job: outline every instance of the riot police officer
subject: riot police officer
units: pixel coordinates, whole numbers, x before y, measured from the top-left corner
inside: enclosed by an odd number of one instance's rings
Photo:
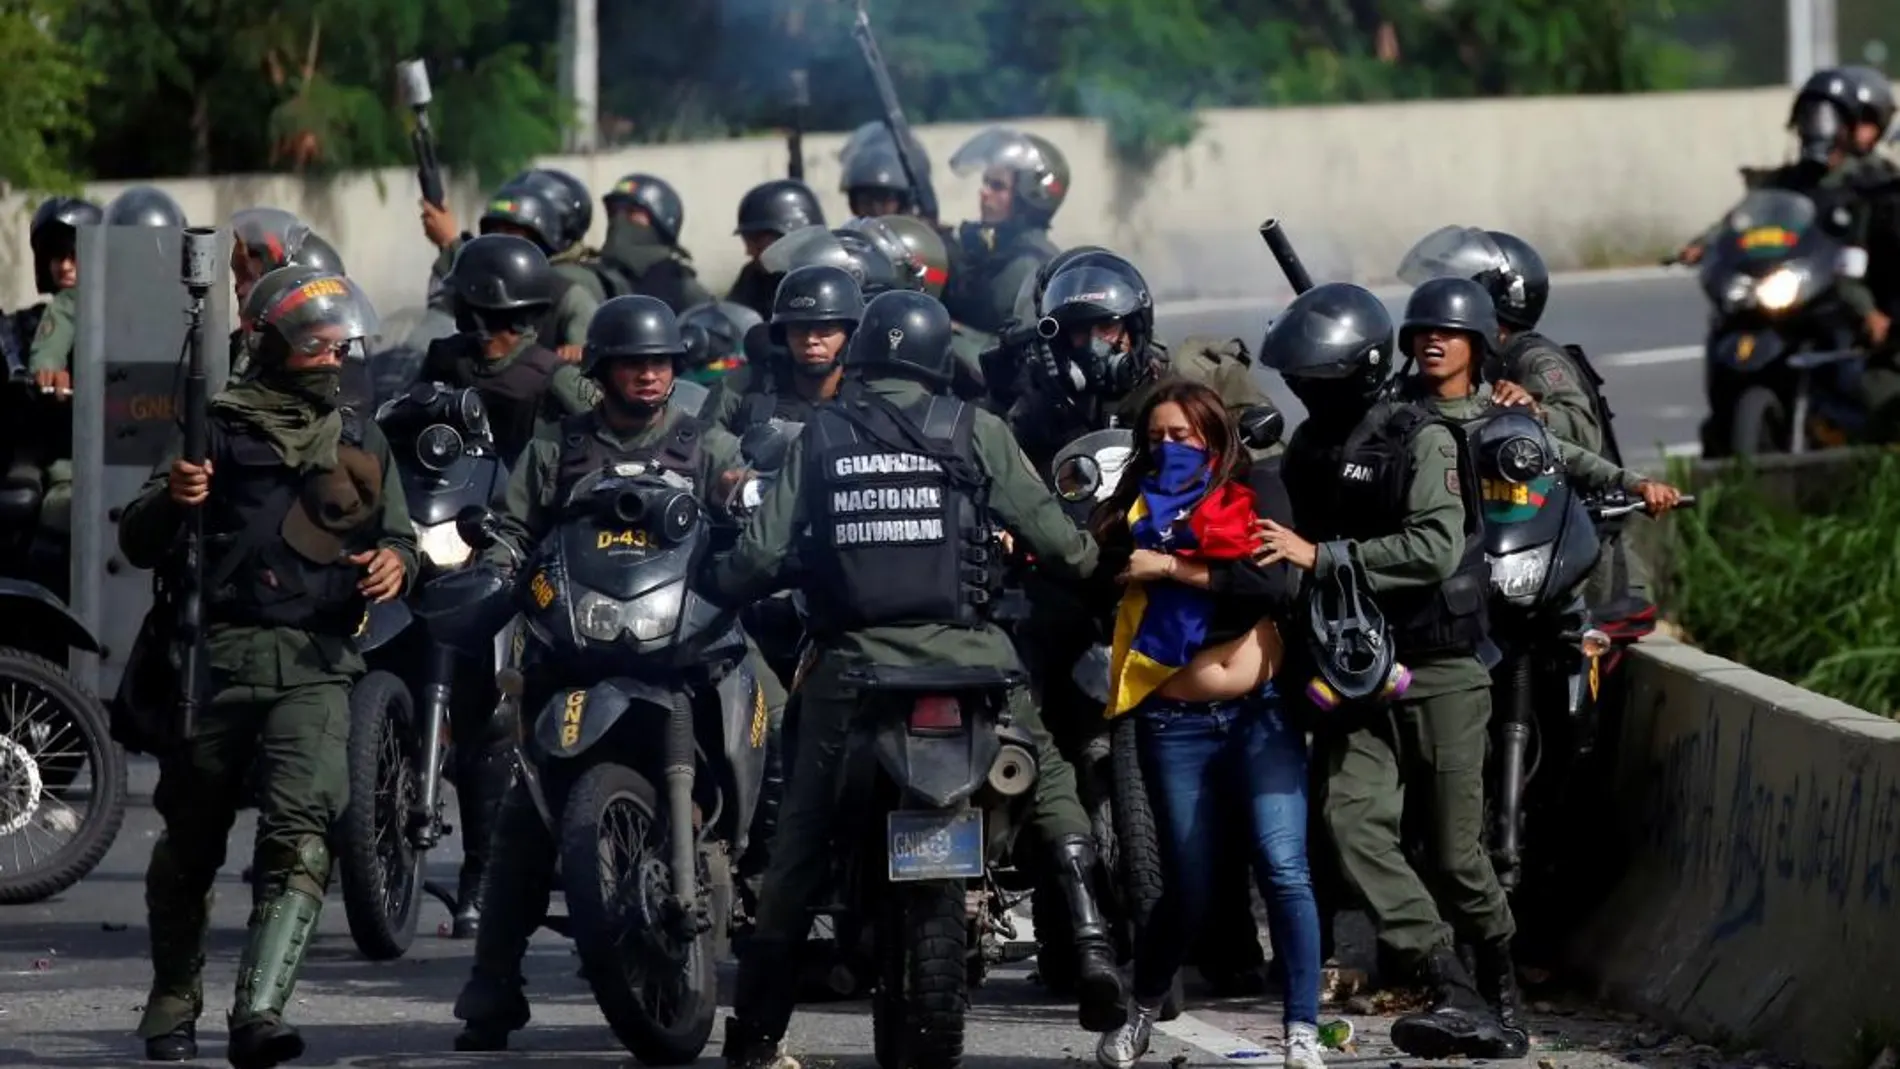
[[[981,173],[980,220],[961,224],[957,232],[958,269],[945,300],[955,320],[986,332],[997,332],[1011,316],[1016,297],[1026,278],[1058,251],[1047,235],[1051,222],[1069,192],[1070,171],[1066,160],[1054,145],[1039,136],[998,127],[981,132],[954,153],[950,166],[959,175]]]
[[[748,359],[745,342],[751,330],[764,324],[764,320],[749,308],[729,301],[708,301],[688,309],[679,316],[680,325],[688,346],[684,374],[687,379],[708,386],[714,385],[725,376],[746,366]]]
[[[1299,530],[1265,523],[1263,563],[1288,561],[1324,581],[1349,563],[1357,567],[1390,627],[1398,658],[1414,672],[1411,688],[1385,715],[1326,725],[1318,734],[1319,767],[1327,769],[1323,815],[1346,879],[1370,909],[1378,934],[1382,971],[1390,978],[1418,977],[1433,991],[1432,1011],[1403,1018],[1392,1029],[1394,1045],[1414,1056],[1522,1057],[1529,1045],[1525,1033],[1500,1021],[1462,963],[1437,901],[1458,910],[1457,929],[1482,947],[1493,1000],[1499,1000],[1514,922],[1483,846],[1483,772],[1490,708],[1489,675],[1477,652],[1486,643],[1488,580],[1475,493],[1455,430],[1416,405],[1379,400],[1394,363],[1393,324],[1380,299],[1360,287],[1336,283],[1318,286],[1296,298],[1269,328],[1262,345],[1262,362],[1281,373],[1310,414],[1292,436],[1282,463]],[[1400,828],[1415,823],[1436,829],[1422,860],[1445,893],[1435,900],[1401,845]],[[1431,790],[1409,791],[1405,784],[1431,784]]]
[[[486,403],[500,456],[512,467],[532,437],[565,417],[587,411],[599,400],[599,391],[576,369],[541,344],[538,329],[554,299],[555,279],[547,258],[534,243],[514,235],[492,234],[476,238],[462,245],[443,284],[455,313],[459,333],[433,342],[424,358],[421,379],[478,389]]]
[[[688,252],[679,244],[684,218],[683,202],[671,183],[649,174],[631,174],[624,177],[601,199],[609,215],[608,232],[597,269],[610,297],[636,293],[657,297],[677,313],[712,300],[712,294],[699,282]]]
[[[240,1069],[263,1069],[301,1056],[305,1041],[284,1019],[306,949],[313,941],[332,867],[326,837],[346,797],[350,684],[365,668],[354,639],[369,602],[401,597],[417,566],[413,529],[387,443],[373,421],[337,406],[342,352],[375,332],[375,314],[359,288],[339,276],[325,274],[284,292],[260,316],[256,375],[226,388],[210,402],[212,454],[202,466],[175,459],[122,512],[119,549],[135,568],[170,568],[183,520],[193,508],[204,512],[208,683],[194,732],[162,755],[154,805],[165,822],[146,875],[153,977],[138,1030],[150,1060],[181,1061],[195,1058],[210,894],[237,811],[255,769],[259,804],[253,908],[230,1016],[229,1061]]]
[[[52,197],[37,206],[30,225],[29,240],[37,291],[51,298],[10,314],[0,325],[0,347],[4,347],[8,376],[27,375],[29,345],[46,337],[49,361],[53,351],[70,353],[76,315],[77,257],[77,227],[101,222],[104,214],[98,205],[80,198]],[[41,501],[48,467],[56,463],[70,436],[64,411],[46,411],[58,402],[49,397],[32,399],[20,410],[25,417],[8,428],[9,459],[5,484]],[[70,395],[70,376],[63,367],[37,376],[36,387],[49,388],[61,399]],[[55,417],[42,426],[41,414]],[[67,485],[71,474],[62,472]]]
[[[758,926],[741,964],[723,1055],[732,1069],[781,1069],[798,1063],[778,1052],[796,997],[794,955],[809,926],[809,912],[831,875],[830,836],[844,736],[866,696],[862,674],[883,668],[940,671],[1003,686],[1020,680],[1021,663],[1006,634],[986,617],[992,525],[1003,525],[1046,566],[1085,576],[1097,561],[1094,542],[1069,522],[996,416],[946,395],[951,378],[950,317],[941,304],[919,292],[896,291],[873,298],[845,356],[849,377],[838,401],[820,408],[797,441],[778,481],[747,525],[735,550],[711,574],[712,593],[733,606],[747,603],[780,585],[783,566],[804,531],[814,535],[797,549],[817,649],[802,690],[796,761],[761,899]],[[1041,841],[1053,847],[1081,958],[1082,1026],[1092,1031],[1118,1027],[1127,1012],[1103,921],[1087,882],[1096,862],[1088,819],[1076,799],[1073,769],[1055,749],[1025,688],[1014,684],[1009,691],[1013,721],[1035,735],[1041,757],[1033,822]],[[860,523],[839,504],[858,481],[846,460],[915,456],[922,451],[938,463],[905,467],[919,490],[916,523]],[[933,532],[928,540],[904,541],[908,529]]]
[[[548,263],[548,296],[534,326],[541,343],[569,363],[579,359],[580,346],[589,320],[602,299],[600,281],[592,270],[567,257],[558,266],[552,261],[572,247],[567,237],[572,222],[546,193],[549,184],[544,178],[524,183],[518,176],[517,183],[500,187],[486,204],[478,224],[481,235],[508,235],[533,243]],[[424,234],[440,251],[433,272],[444,284],[430,296],[430,307],[453,313],[453,291],[447,284],[447,275],[473,236],[460,231],[453,212],[423,201]]]
[[[527,555],[553,524],[557,507],[578,479],[613,462],[640,460],[656,463],[691,480],[703,505],[721,510],[741,472],[737,442],[731,436],[669,406],[668,401],[687,349],[675,317],[662,301],[643,295],[630,295],[606,301],[592,323],[581,367],[599,386],[604,398],[597,409],[565,419],[557,434],[534,441],[511,477],[500,516],[500,544],[489,551],[485,559],[504,568],[510,566],[509,548]],[[523,783],[508,790],[493,842],[495,854],[483,893],[484,908],[471,975],[456,1002],[453,1013],[467,1025],[454,1041],[457,1051],[505,1050],[509,1034],[525,1026],[531,1017],[519,968],[530,938],[546,917],[555,865],[555,844]],[[524,708],[538,708],[531,696],[559,682],[540,679],[529,665]]]
[[[862,317],[864,302],[857,281],[842,267],[820,264],[793,269],[785,275],[775,296],[769,329],[772,345],[785,353],[785,367],[768,370],[755,389],[739,395],[739,404],[723,415],[722,425],[737,436],[750,426],[775,418],[807,422],[816,406],[835,397],[844,373],[841,361],[845,346]]]
[[[853,215],[868,216],[912,215],[936,230],[938,209],[931,179],[932,171],[929,155],[913,133],[907,137],[908,159],[921,194],[921,201],[907,179],[897,143],[886,120],[870,120],[856,128],[838,153],[842,174],[840,191],[846,193]]]
[[[593,206],[591,194],[585,183],[569,172],[555,168],[535,168],[523,172],[510,179],[503,188],[519,188],[538,193],[555,206],[560,222],[558,247],[560,251],[550,259],[556,263],[569,262],[587,264],[596,258],[598,252],[585,245],[593,220]]]
[[[941,233],[921,217],[901,214],[882,217],[880,222],[894,233],[906,248],[917,272],[919,290],[941,301],[952,276],[952,265],[949,250]],[[952,320],[952,353],[958,364],[957,394],[967,400],[986,402],[991,395],[981,357],[994,338]],[[991,407],[1000,413],[1007,410],[1007,404]]]
[[[343,260],[335,248],[292,213],[275,208],[255,207],[234,213],[231,223],[233,240],[230,264],[235,298],[240,309],[246,306],[250,293],[262,276],[285,266],[298,265],[337,275],[347,275]],[[230,373],[235,377],[244,374],[249,354],[244,344],[247,334],[241,318],[240,327],[231,334]]]
[[[824,226],[823,212],[810,188],[797,180],[781,179],[762,183],[748,191],[739,203],[735,233],[743,239],[748,259],[724,298],[749,307],[764,317],[769,317],[779,279],[760,264],[759,257],[786,233],[810,226]]]
[[[1226,354],[1210,346],[1185,347],[1178,357],[1154,339],[1154,303],[1144,278],[1131,262],[1104,249],[1076,256],[1052,273],[1038,303],[1039,328],[1051,335],[1030,351],[1026,391],[1011,408],[1009,422],[1040,472],[1058,449],[1082,431],[1106,425],[1110,416],[1127,425],[1138,415],[1152,387],[1170,375],[1202,382],[1219,392],[1231,411],[1272,405],[1252,376],[1250,359],[1243,350]]]

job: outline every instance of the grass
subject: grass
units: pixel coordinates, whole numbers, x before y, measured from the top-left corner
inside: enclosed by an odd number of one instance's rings
[[[1737,469],[1698,489],[1700,507],[1677,514],[1670,525],[1668,556],[1672,566],[1665,603],[1691,642],[1712,653],[1886,717],[1900,712],[1900,455],[1888,452],[1866,466],[1863,484],[1843,493],[1828,511],[1804,514],[1769,500],[1750,472]]]

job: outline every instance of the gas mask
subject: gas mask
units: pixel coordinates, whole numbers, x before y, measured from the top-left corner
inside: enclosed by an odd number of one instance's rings
[[[1800,144],[1799,161],[1805,165],[1825,168],[1833,151],[1840,145],[1845,132],[1845,126],[1837,107],[1828,100],[1811,99],[1802,102],[1797,111],[1793,125]]]

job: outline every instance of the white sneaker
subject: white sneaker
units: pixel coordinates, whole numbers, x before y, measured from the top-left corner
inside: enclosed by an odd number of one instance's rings
[[[1316,1025],[1295,1022],[1287,1027],[1284,1054],[1285,1069],[1324,1069],[1321,1040]]]
[[[1148,1007],[1131,1000],[1126,1022],[1120,1028],[1102,1034],[1097,1051],[1098,1064],[1105,1069],[1132,1069],[1149,1050],[1152,1032],[1160,1007]]]

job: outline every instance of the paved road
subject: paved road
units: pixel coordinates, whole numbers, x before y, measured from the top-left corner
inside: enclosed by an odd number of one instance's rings
[[[1620,440],[1629,458],[1698,453],[1697,426],[1705,414],[1700,363],[1707,308],[1692,272],[1637,269],[1558,277],[1541,330],[1558,341],[1582,345],[1607,383],[1607,397],[1616,416]],[[1198,334],[1242,338],[1255,347],[1277,302],[1222,300],[1163,303],[1159,310],[1159,332],[1165,341]],[[1267,375],[1269,392],[1293,414],[1304,412],[1273,375]],[[1403,310],[1405,288],[1379,289],[1398,320]]]
[[[302,1065],[414,1069],[526,1064],[578,1067],[628,1065],[605,1028],[564,941],[546,932],[537,939],[526,965],[537,1018],[508,1057],[453,1054],[452,1000],[466,974],[469,945],[421,933],[407,959],[376,965],[357,958],[334,895],[295,999],[293,1019],[305,1027],[312,1047]],[[154,769],[144,761],[133,766],[134,808],[111,854],[93,876],[57,901],[0,911],[0,1065],[18,1069],[135,1064],[139,1047],[132,1035],[148,978],[141,874],[159,824],[148,804]],[[1042,998],[1030,979],[1032,963],[1005,970],[978,992],[972,1009],[969,1069],[1016,1069],[1093,1064],[1093,1038],[1077,1031],[1071,1009]],[[1543,1069],[1608,1069],[1637,1059],[1628,1053],[1639,1045],[1662,1046],[1640,1056],[1647,1067],[1712,1069],[1719,1057],[1635,1022],[1559,1001],[1535,1016]],[[1277,1065],[1278,1007],[1264,1002],[1192,1000],[1189,1014],[1166,1025],[1150,1063],[1161,1066]],[[222,1063],[223,1028],[249,897],[238,876],[253,828],[247,816],[233,832],[230,869],[219,882],[207,979],[208,1010],[201,1039],[205,1064]],[[871,1066],[869,1006],[860,1002],[810,1006],[797,1017],[791,1042],[812,1069],[867,1069]],[[1386,1043],[1387,1019],[1347,1013],[1360,1035],[1356,1054],[1334,1054],[1333,1065],[1397,1066],[1400,1058]],[[432,902],[424,918],[430,932],[447,916]],[[718,1066],[716,1044],[699,1065]],[[439,857],[460,857],[453,839]]]

